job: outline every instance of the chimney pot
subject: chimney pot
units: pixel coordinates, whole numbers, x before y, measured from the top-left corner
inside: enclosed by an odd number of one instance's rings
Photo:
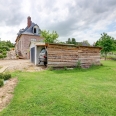
[[[27,23],[28,29],[31,25],[31,17],[29,15],[27,18]]]

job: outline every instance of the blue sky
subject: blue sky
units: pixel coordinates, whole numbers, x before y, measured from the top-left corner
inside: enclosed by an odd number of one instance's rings
[[[51,31],[56,30],[59,35],[59,41],[67,41],[68,38],[74,38],[79,42],[85,40],[87,40],[92,44],[97,41],[100,37],[101,33],[105,32],[116,39],[116,0],[33,0],[35,1],[29,0],[0,0],[0,36],[1,40],[9,40],[13,42],[14,43],[17,36],[18,31],[23,28],[27,27],[27,16],[31,16],[32,21],[37,24],[38,24],[41,30],[49,30]]]

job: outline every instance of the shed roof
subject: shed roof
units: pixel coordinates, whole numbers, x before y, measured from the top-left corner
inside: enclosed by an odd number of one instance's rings
[[[77,48],[81,47],[85,48],[83,47],[88,48],[96,48],[103,49],[101,47],[91,46],[79,46],[72,44],[64,44],[54,43],[50,43],[47,45],[52,45],[65,46],[70,46],[79,47]],[[47,44],[47,43],[46,42],[46,44]]]

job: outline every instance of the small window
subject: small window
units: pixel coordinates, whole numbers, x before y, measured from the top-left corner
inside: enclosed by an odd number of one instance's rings
[[[36,33],[36,28],[34,28],[34,33]]]

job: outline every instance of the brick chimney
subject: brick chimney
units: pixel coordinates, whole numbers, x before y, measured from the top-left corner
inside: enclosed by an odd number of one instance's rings
[[[31,17],[29,15],[27,18],[27,23],[28,29],[31,25]]]

